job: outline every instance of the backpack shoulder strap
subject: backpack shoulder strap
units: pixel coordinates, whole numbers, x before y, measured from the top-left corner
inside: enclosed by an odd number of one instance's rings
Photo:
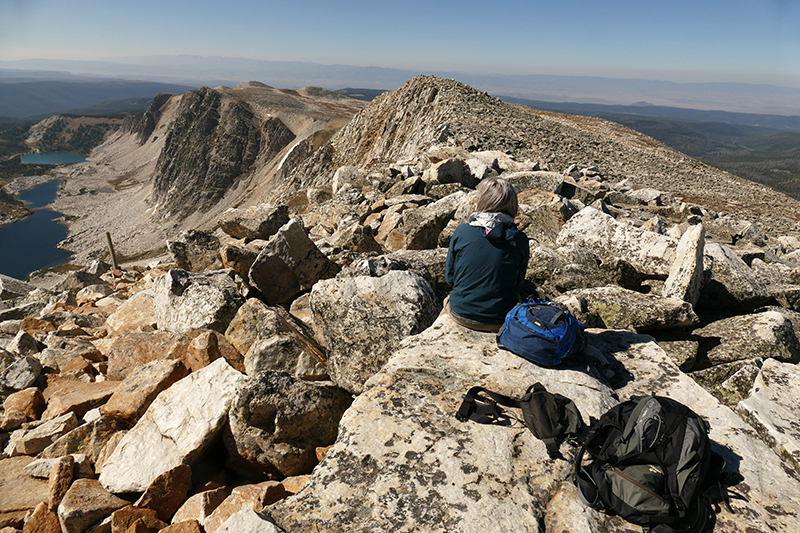
[[[467,393],[464,395],[462,403],[455,415],[458,420],[463,422],[469,420],[484,424],[511,425],[510,417],[499,407],[500,405],[508,407],[520,407],[519,401],[515,399],[493,392],[487,390],[482,387],[477,386],[469,389]]]

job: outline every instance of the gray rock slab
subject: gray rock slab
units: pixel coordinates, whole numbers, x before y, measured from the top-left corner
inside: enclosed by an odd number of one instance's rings
[[[429,284],[419,275],[403,271],[391,271],[380,277],[360,277],[324,280],[315,285],[310,297],[310,303],[315,323],[323,332],[328,353],[328,372],[334,382],[344,389],[354,393],[360,393],[365,381],[380,369],[403,338],[421,332],[433,322],[439,312],[437,300]]]
[[[191,273],[181,270],[171,270],[155,280],[153,284],[153,301],[158,329],[178,333],[184,333],[192,329],[207,328],[223,332],[245,298],[241,295],[231,270],[221,270],[198,274]]]
[[[308,531],[314,523],[319,531],[399,531],[522,532],[539,531],[545,504],[573,469],[568,460],[549,460],[544,444],[519,423],[512,427],[490,426],[458,421],[453,415],[468,387],[478,385],[519,398],[532,383],[541,382],[551,391],[571,396],[586,417],[597,416],[616,403],[609,388],[585,371],[586,360],[578,369],[543,369],[497,347],[494,334],[476,332],[460,327],[444,314],[425,332],[405,339],[381,371],[366,382],[364,390],[341,420],[339,438],[312,475],[310,484],[293,497],[271,506],[268,510],[278,526],[288,531]]]
[[[675,298],[686,301],[693,305],[697,304],[703,275],[703,261],[705,238],[705,229],[701,223],[692,227],[683,234],[677,246],[675,259],[670,269],[662,294],[665,298]]]
[[[643,275],[666,277],[674,261],[677,241],[669,236],[643,230],[627,224],[617,222],[614,218],[591,207],[586,207],[571,217],[561,229],[556,240],[558,247],[570,244],[586,247],[603,260],[624,259]]]
[[[765,360],[748,397],[737,405],[736,412],[754,428],[766,443],[772,447],[774,451],[788,461],[800,472],[800,428],[797,423],[800,418],[800,368],[794,364],[782,363],[775,360]]]

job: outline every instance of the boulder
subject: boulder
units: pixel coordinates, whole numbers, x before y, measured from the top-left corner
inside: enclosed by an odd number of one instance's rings
[[[0,393],[6,394],[25,389],[31,386],[39,376],[42,370],[42,365],[36,357],[15,355],[0,348]]]
[[[153,295],[151,291],[148,290],[137,293],[127,300],[114,311],[106,320],[106,329],[109,336],[119,335],[134,332],[151,332],[155,330],[157,322],[153,300]]]
[[[334,382],[344,389],[357,394],[361,392],[364,382],[382,366],[403,338],[418,333],[428,327],[435,319],[440,310],[438,303],[430,286],[423,278],[410,272],[391,271],[382,277],[365,277],[325,280],[315,285],[311,293],[310,302],[316,326],[322,330],[328,352],[328,372]]]
[[[383,247],[375,240],[374,231],[370,226],[358,223],[354,223],[334,233],[328,241],[334,252],[348,251],[359,254],[372,252],[383,253]]]
[[[48,479],[54,467],[61,457],[55,458],[43,458],[34,460],[24,467],[24,471],[32,477],[44,479]],[[74,467],[72,475],[73,479],[94,477],[94,473],[89,458],[83,454],[72,454]]]
[[[223,268],[231,269],[243,279],[248,279],[250,269],[257,258],[260,250],[256,250],[250,247],[238,245],[233,243],[228,243],[222,246],[220,252]]]
[[[173,516],[171,523],[174,524],[191,520],[194,520],[202,526],[206,520],[213,512],[227,497],[231,491],[225,487],[221,487],[213,489],[206,490],[193,495],[186,500],[178,509]]]
[[[3,403],[3,408],[6,412],[13,411],[17,411],[23,413],[28,420],[38,420],[45,407],[45,400],[40,390],[34,387],[30,387],[11,394],[7,397]]]
[[[249,299],[239,310],[226,331],[225,338],[239,351],[244,354],[244,367],[247,374],[253,376],[263,370],[282,370],[302,379],[321,379],[327,376],[326,366],[327,356],[315,340],[313,331],[307,326],[280,307],[271,307],[256,299]]]
[[[45,345],[47,346],[38,356],[43,365],[55,369],[59,369],[67,365],[76,358],[80,357],[94,363],[98,363],[104,361],[104,355],[91,341],[79,338],[67,338],[50,334],[45,339]]]
[[[48,482],[49,487],[48,500],[48,507],[54,511],[62,500],[73,480],[75,462],[72,455],[66,455],[58,459],[53,466]]]
[[[311,288],[317,281],[335,276],[340,267],[324,256],[308,237],[299,219],[292,219],[279,230],[270,240],[268,244],[260,253],[250,269],[249,277],[251,282],[264,296],[266,301],[271,305],[288,303],[303,291]]]
[[[538,243],[549,246],[555,246],[555,242],[562,227],[578,210],[572,202],[554,193],[534,189],[520,194],[518,198],[520,205],[516,221],[519,228],[532,240]]]
[[[514,397],[521,397],[531,384],[540,381],[551,391],[570,395],[588,420],[616,403],[609,388],[581,369],[544,369],[497,348],[494,334],[471,331],[459,326],[444,314],[425,332],[407,339],[378,374],[372,377],[341,420],[338,440],[310,477],[310,484],[299,493],[268,508],[267,512],[279,527],[287,531],[301,531],[316,527],[318,531],[505,531],[540,531],[546,504],[573,470],[569,460],[550,460],[543,442],[538,440],[521,423],[508,427],[459,422],[453,415],[467,389],[475,384]]]
[[[37,507],[41,502],[47,502],[49,489],[47,481],[29,476],[23,469],[34,460],[29,457],[0,458],[0,523],[0,527],[11,526],[22,528],[23,519],[27,513]]]
[[[57,458],[69,454],[84,455],[96,464],[108,444],[123,427],[108,416],[101,416],[97,418],[75,428],[54,440],[50,445],[41,452],[41,457],[48,458]],[[93,475],[83,477],[94,477]]]
[[[65,434],[78,426],[78,421],[74,413],[69,412],[58,417],[47,420],[29,423],[26,427],[13,432],[4,453],[10,457],[21,455],[35,455],[43,450],[59,437]]]
[[[166,240],[167,250],[172,254],[175,263],[179,269],[194,272],[202,272],[206,270],[215,270],[221,268],[221,259],[219,254],[220,242],[217,237],[202,231],[190,230],[181,233],[177,240]]]
[[[272,523],[251,509],[245,508],[231,516],[215,530],[218,533],[282,533],[283,530],[277,527]]]
[[[176,336],[166,331],[156,331],[151,333],[129,333],[113,337],[107,346],[108,352],[108,359],[107,378],[113,380],[124,380],[134,369],[151,362],[169,358],[176,359],[180,357],[179,353],[169,354],[176,343]]]
[[[278,501],[288,495],[284,489],[282,484],[276,481],[269,481],[258,484],[241,485],[233,489],[230,494],[213,512],[204,523],[204,528],[207,533],[211,533],[215,531],[232,516],[243,509],[251,509],[258,513],[266,506]]]
[[[729,314],[735,312],[749,312],[757,307],[766,303],[769,299],[769,292],[764,283],[756,277],[752,270],[730,247],[716,243],[708,243],[705,247],[705,254],[713,260],[711,281],[702,288],[697,304],[698,309],[727,309]]]
[[[252,479],[279,479],[283,477],[308,473],[317,462],[315,448],[332,444],[336,439],[339,419],[350,404],[351,398],[345,391],[328,383],[316,384],[297,379],[284,372],[268,371],[251,378],[237,391],[228,417],[229,421],[224,434],[225,443],[230,455],[230,466],[243,475]]]
[[[705,230],[702,224],[693,226],[683,234],[677,246],[675,259],[670,269],[662,294],[666,298],[676,298],[687,302],[694,306],[698,300],[703,279],[703,262],[705,238]]]
[[[469,166],[462,159],[456,158],[449,158],[435,164],[426,170],[423,175],[423,180],[428,183],[436,183],[440,184],[453,183],[457,183],[469,188],[474,189],[478,183],[478,179],[472,174]]]
[[[284,205],[278,206],[262,203],[243,209],[229,209],[223,213],[220,222],[220,226],[223,231],[234,238],[247,240],[268,239],[273,235],[284,225],[289,222],[288,208]]]
[[[0,300],[7,300],[15,298],[25,297],[30,293],[37,289],[37,287],[29,283],[21,281],[6,275],[0,274]]]
[[[560,194],[565,180],[565,176],[557,172],[539,171],[517,171],[504,173],[502,177],[507,180],[521,192],[532,190],[534,189],[567,196],[566,194]]]
[[[207,328],[223,332],[239,307],[245,300],[240,292],[232,271],[228,270],[213,271],[201,274],[195,274],[180,270],[170,270],[168,273],[156,279],[153,284],[153,297],[158,329],[180,334],[196,328]]]
[[[615,286],[572,290],[555,299],[568,306],[578,319],[587,324],[601,324],[608,329],[620,329],[631,328],[637,331],[643,331],[690,326],[698,323],[699,319],[688,302],[676,299],[669,299],[650,294],[644,294]],[[575,299],[585,301],[588,307],[587,311],[574,306]],[[596,319],[586,315],[595,315]]]
[[[800,361],[800,345],[791,322],[781,313],[773,311],[740,316],[720,320],[693,331],[693,335],[700,343],[700,352],[707,366],[752,359],[758,357],[764,359],[773,358],[780,361],[796,363]]]
[[[773,359],[766,359],[762,366],[747,397],[738,403],[735,411],[756,430],[761,438],[781,457],[791,464],[800,473],[800,429],[796,423],[800,414],[800,370],[796,364],[782,363]]]
[[[22,531],[24,533],[62,533],[62,529],[58,517],[57,513],[50,509],[46,502],[42,502],[32,511],[25,522]],[[19,531],[15,529],[12,531],[16,532]]]
[[[128,505],[113,512],[110,517],[110,525],[112,533],[121,532],[126,532],[139,533],[139,531],[148,532],[152,530],[159,531],[168,525],[159,519],[155,510]],[[134,529],[135,526],[142,529]]]
[[[178,466],[158,476],[135,503],[135,507],[150,509],[154,511],[159,519],[168,523],[176,511],[185,500],[191,486],[192,476],[191,466],[186,465],[178,465]]]
[[[115,496],[102,487],[99,481],[91,479],[79,479],[74,482],[65,495],[58,507],[58,518],[64,533],[82,533],[86,531],[93,525],[101,521],[117,510],[129,505],[127,501]]]
[[[615,221],[614,218],[591,207],[586,207],[570,218],[560,231],[556,241],[558,247],[570,244],[587,248],[603,261],[622,259],[632,265],[637,271],[646,276],[666,278],[674,260],[677,242],[668,236],[642,230],[633,226]]]
[[[43,393],[47,406],[42,416],[43,419],[54,418],[70,412],[75,413],[76,418],[81,418],[91,409],[98,407],[106,402],[118,387],[119,383],[114,381],[87,382],[71,379],[56,379],[49,382]]]
[[[162,359],[147,363],[132,370],[114,391],[108,401],[101,408],[101,413],[123,422],[134,422],[138,420],[158,395],[179,380],[188,375],[188,369],[178,360]]]
[[[235,391],[245,378],[222,359],[217,361],[179,381],[158,396],[135,426],[124,436],[111,455],[104,463],[100,479],[106,489],[114,493],[143,492],[161,474],[181,464],[191,464],[196,461],[222,428]]]

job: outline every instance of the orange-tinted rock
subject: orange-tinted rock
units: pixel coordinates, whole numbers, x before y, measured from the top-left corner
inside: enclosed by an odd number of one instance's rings
[[[58,509],[58,516],[64,533],[82,533],[90,526],[108,517],[115,511],[130,504],[129,503],[105,490],[99,481],[91,479],[78,479],[72,485],[65,495]]]
[[[176,512],[171,520],[173,524],[183,521],[191,520],[195,520],[203,525],[206,520],[213,512],[226,498],[230,494],[230,489],[223,487],[206,491],[194,495],[187,499]]]
[[[234,368],[240,372],[244,372],[244,359],[241,353],[219,332],[208,329],[196,329],[181,335],[170,349],[168,357],[181,359],[187,367],[194,371],[206,366],[221,356]]]
[[[61,533],[62,531],[56,512],[48,508],[47,504],[43,502],[38,505],[25,523],[22,529],[23,533]]]
[[[300,475],[298,476],[294,476],[288,477],[281,481],[281,483],[284,487],[287,493],[295,494],[301,490],[307,485],[309,484],[311,477],[310,475]]]
[[[49,488],[48,505],[49,509],[55,511],[69,488],[73,480],[74,468],[75,461],[71,455],[67,455],[58,459],[52,469],[48,482]]]
[[[192,470],[188,465],[181,465],[158,476],[146,490],[135,504],[136,507],[147,508],[155,511],[159,519],[165,522],[169,522],[175,512],[185,500],[192,481]]]
[[[20,325],[20,329],[26,331],[30,334],[38,333],[42,334],[46,334],[57,329],[57,327],[51,322],[44,320],[31,317],[24,317]]]
[[[45,408],[45,402],[44,397],[39,389],[32,387],[10,394],[3,403],[4,410],[9,411],[14,410],[24,413],[29,420],[38,420]]]
[[[157,512],[151,509],[133,507],[129,505],[113,512],[111,516],[111,533],[124,533],[128,531],[139,521],[144,528],[160,530],[168,525],[158,519]]]
[[[198,522],[195,520],[186,520],[171,525],[161,530],[160,533],[203,533]]]
[[[123,380],[130,371],[149,362],[162,359],[176,358],[168,353],[175,342],[175,336],[171,333],[163,331],[157,331],[152,333],[130,333],[113,337],[113,343],[108,353],[108,367],[107,378],[114,380]]]
[[[25,466],[33,461],[33,457],[15,457],[8,459],[0,460],[0,527],[12,525],[21,527],[25,514],[47,500],[48,494],[48,481],[30,477],[24,470]]]
[[[47,402],[47,406],[41,418],[45,419],[59,416],[68,412],[74,412],[77,418],[81,418],[89,410],[104,404],[111,396],[118,386],[118,382],[108,381],[87,383],[76,380],[61,379],[50,382],[44,392],[44,396]]]
[[[155,310],[153,304],[152,296],[148,293],[137,293],[116,309],[106,320],[106,328],[109,336],[114,336],[137,332],[149,332],[154,331],[156,324]]]
[[[173,359],[163,359],[151,362],[139,367],[120,383],[118,387],[105,405],[101,407],[101,412],[117,420],[134,422],[140,418],[159,393],[168,388],[177,381],[188,375],[188,371],[181,361]]]
[[[250,508],[257,512],[261,511],[265,505],[273,504],[288,495],[280,482],[268,481],[263,483],[239,486],[233,489],[231,493],[213,512],[206,520],[203,525],[206,533],[213,533],[231,516],[245,508]]]

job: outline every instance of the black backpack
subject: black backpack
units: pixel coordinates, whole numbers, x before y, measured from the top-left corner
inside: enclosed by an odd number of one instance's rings
[[[581,434],[585,426],[579,410],[572,400],[562,395],[548,392],[541,383],[534,383],[521,399],[515,399],[478,387],[471,388],[464,397],[461,405],[455,416],[461,421],[471,420],[485,424],[511,425],[511,417],[500,406],[520,408],[526,425],[534,435],[545,443],[549,455],[553,458],[560,458],[559,445],[565,439],[573,441]]]
[[[592,424],[575,461],[576,484],[581,501],[596,510],[617,515],[654,533],[681,531],[696,533],[705,531],[713,522],[708,495],[714,492],[725,468],[724,459],[712,451],[708,424],[685,405],[665,397],[647,396],[632,399],[613,408]],[[588,466],[582,462],[586,452],[593,460]]]

